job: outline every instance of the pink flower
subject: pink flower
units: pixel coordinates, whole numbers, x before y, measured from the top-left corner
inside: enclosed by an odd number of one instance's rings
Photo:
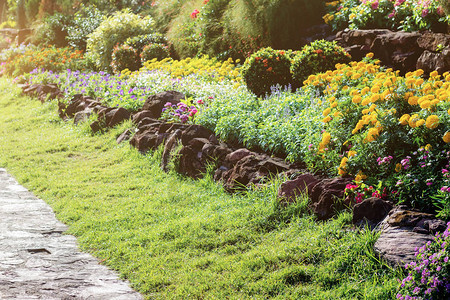
[[[388,16],[389,18],[393,18],[396,14],[395,10],[393,10]]]
[[[198,105],[199,104],[204,104],[204,101],[201,99],[200,99],[196,101]]]
[[[190,16],[194,19],[195,18],[197,18],[197,16],[200,12],[196,9],[195,8],[193,12],[192,12]]]
[[[422,10],[421,16],[423,17],[423,18],[427,16],[429,12],[429,9],[426,9]]]
[[[371,5],[372,9],[376,10],[378,8],[379,4],[378,0],[374,2],[373,1]]]

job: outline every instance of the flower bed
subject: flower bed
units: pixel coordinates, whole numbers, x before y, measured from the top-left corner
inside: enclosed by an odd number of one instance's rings
[[[323,18],[325,22],[332,26],[333,30],[337,31],[347,28],[353,29],[386,28],[395,30],[399,29],[405,31],[433,30],[434,31],[445,32],[449,23],[449,18],[445,13],[440,1],[434,0],[339,0],[328,2],[327,5],[329,11]]]

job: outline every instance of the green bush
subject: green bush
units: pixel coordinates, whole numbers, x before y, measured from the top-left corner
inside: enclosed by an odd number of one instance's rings
[[[132,47],[125,45],[115,46],[112,55],[111,67],[114,73],[118,73],[125,69],[132,71],[138,70],[140,67],[140,63],[138,54],[136,50]]]
[[[72,21],[71,17],[60,13],[54,13],[56,14],[47,17],[42,20],[44,21],[39,21],[34,25],[33,34],[31,41],[34,44],[42,46],[50,45],[54,45],[58,47],[64,47],[68,45],[66,39],[67,33],[67,29],[70,25]]]
[[[88,36],[86,57],[93,62],[94,66],[101,70],[110,71],[111,56],[114,48],[117,44],[122,44],[130,37],[152,33],[152,26],[153,22],[150,17],[145,17],[143,18],[138,15],[132,13],[128,10],[124,10],[113,14],[113,15],[105,19],[95,31]]]
[[[248,88],[254,93],[259,96],[269,93],[271,91],[271,87],[276,85],[287,86],[292,83],[292,77],[290,72],[291,60],[291,53],[283,50],[274,50],[269,47],[259,50],[246,60],[242,68],[242,72],[243,78],[246,83]]]
[[[318,73],[334,69],[337,63],[349,63],[351,59],[350,55],[341,47],[336,44],[336,42],[331,42],[323,40],[317,40],[306,46],[294,56],[291,68],[293,78],[296,86],[300,86],[303,85],[303,81],[307,79],[309,75]]]
[[[154,43],[144,46],[144,47],[140,56],[141,56],[141,60],[142,64],[145,62],[156,58],[158,60],[162,60],[171,56],[168,48],[166,45],[159,43]]]
[[[151,44],[155,43],[162,44],[167,44],[167,39],[161,34],[157,33],[153,33],[153,34],[140,35],[128,38],[125,42],[124,44],[132,47],[140,54],[145,46]]]
[[[88,35],[92,33],[101,23],[106,17],[97,7],[92,5],[88,6],[82,5],[79,9],[75,14],[73,20],[71,24],[67,26],[67,34],[68,32],[67,40],[70,46],[85,51],[87,44],[86,42]]]

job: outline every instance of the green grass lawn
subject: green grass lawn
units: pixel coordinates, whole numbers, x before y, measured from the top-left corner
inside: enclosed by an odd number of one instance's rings
[[[58,119],[56,102],[43,104],[27,97],[20,96],[20,91],[6,79],[0,79],[0,167],[6,168],[17,180],[51,205],[60,220],[70,226],[69,232],[78,238],[81,248],[92,253],[105,264],[118,271],[123,278],[129,279],[134,288],[150,299],[268,299],[392,299],[397,285],[397,272],[376,259],[371,248],[377,235],[369,231],[351,229],[351,213],[345,212],[328,222],[317,222],[309,212],[304,199],[288,209],[279,208],[276,204],[276,182],[267,188],[242,195],[229,195],[209,177],[196,181],[172,173],[166,174],[159,169],[158,152],[144,157],[126,143],[117,146],[115,139],[130,123],[103,134],[92,135],[85,126],[75,127]]]

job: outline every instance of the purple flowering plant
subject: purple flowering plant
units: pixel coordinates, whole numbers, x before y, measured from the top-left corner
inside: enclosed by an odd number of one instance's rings
[[[177,104],[173,104],[169,102],[167,102],[162,110],[161,119],[162,119],[168,122],[173,122],[185,124],[194,124],[194,119],[198,111],[197,107],[192,104],[192,99],[189,98]],[[199,105],[203,104],[203,100],[198,100],[195,102]]]
[[[396,299],[407,300],[432,299],[449,299],[450,295],[450,264],[449,260],[450,254],[450,221],[446,230],[442,234],[436,233],[434,240],[428,242],[420,248],[416,248],[415,257],[415,261],[405,265],[405,268],[408,273],[406,277],[401,280],[398,293]]]

